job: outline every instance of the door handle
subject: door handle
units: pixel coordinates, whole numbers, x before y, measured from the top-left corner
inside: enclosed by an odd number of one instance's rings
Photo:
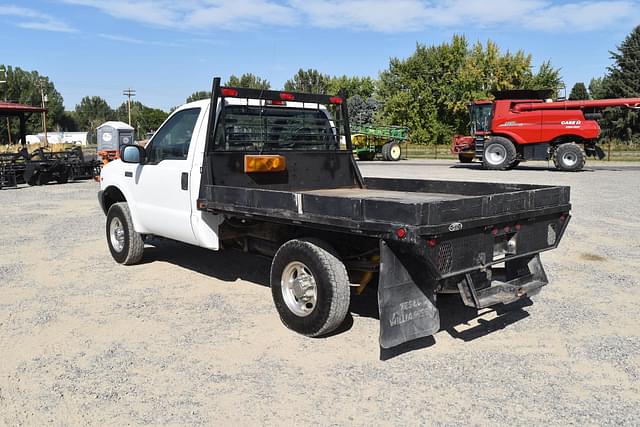
[[[181,189],[184,190],[188,190],[188,174],[187,172],[183,172],[181,175]]]
[[[133,173],[130,171],[125,171],[124,174],[125,177],[133,177]]]

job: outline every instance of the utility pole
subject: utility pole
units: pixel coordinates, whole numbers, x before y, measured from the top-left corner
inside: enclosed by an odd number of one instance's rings
[[[44,110],[42,114],[43,127],[44,135],[44,145],[48,147],[48,140],[46,120],[46,103],[48,100],[48,96],[45,94],[44,89],[45,83],[45,79],[41,79],[38,83],[41,93],[41,106]]]
[[[127,96],[128,98],[128,124],[131,125],[131,97],[135,97],[136,93],[135,89],[127,88],[129,89],[127,89],[123,91],[123,95]]]
[[[10,122],[8,115],[6,118],[6,122],[8,137],[8,145],[12,145]],[[3,74],[4,75],[3,80],[0,80],[0,84],[7,84],[7,71],[4,67],[0,69],[0,70]],[[6,93],[5,94],[4,101],[7,102],[7,96],[8,88]]]

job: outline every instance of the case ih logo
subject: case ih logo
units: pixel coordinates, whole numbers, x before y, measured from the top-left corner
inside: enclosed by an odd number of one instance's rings
[[[581,125],[581,121],[579,120],[568,120],[566,121],[561,121],[560,123],[561,125],[570,126],[579,126]]]

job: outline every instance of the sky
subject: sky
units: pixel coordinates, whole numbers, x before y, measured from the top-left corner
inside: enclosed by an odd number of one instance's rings
[[[105,98],[114,109],[125,100],[123,89],[136,89],[136,99],[149,106],[166,110],[182,104],[192,92],[210,89],[212,76],[228,77],[250,72],[270,81],[273,88],[279,88],[301,68],[314,68],[331,75],[354,75],[375,77],[388,66],[390,57],[405,58],[414,52],[417,43],[429,45],[451,40],[452,34],[464,34],[470,42],[494,40],[504,52],[522,50],[532,54],[535,68],[546,59],[559,67],[568,91],[578,80],[588,84],[591,78],[602,76],[611,63],[610,54],[640,22],[640,0],[584,1],[512,0],[157,0],[27,0],[8,2],[0,0],[0,63],[37,71],[51,79],[63,97],[66,109],[71,111],[83,96],[96,95]]]

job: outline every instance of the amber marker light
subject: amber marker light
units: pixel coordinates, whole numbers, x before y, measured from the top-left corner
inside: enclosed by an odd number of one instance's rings
[[[280,172],[286,170],[286,157],[279,155],[244,155],[244,173],[257,173]]]

